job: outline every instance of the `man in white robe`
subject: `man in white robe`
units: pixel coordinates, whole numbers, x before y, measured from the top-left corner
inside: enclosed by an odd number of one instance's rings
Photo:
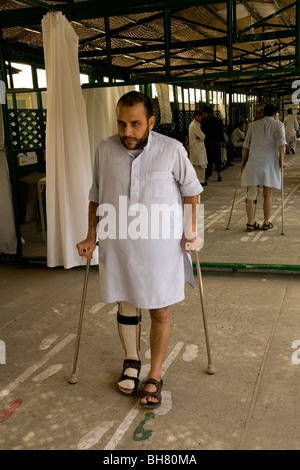
[[[283,123],[276,119],[277,115],[277,110],[276,106],[269,104],[264,107],[264,118],[253,122],[249,126],[243,146],[241,168],[243,170],[241,184],[242,186],[247,187],[246,210],[248,221],[246,225],[248,233],[259,229],[259,225],[255,220],[255,210],[259,187],[263,187],[263,196],[264,200],[263,204],[264,220],[261,230],[267,230],[274,228],[270,219],[272,208],[272,197],[273,189],[281,189],[281,166],[285,168],[284,157],[286,140]]]
[[[244,122],[241,121],[232,133],[230,139],[233,146],[234,150],[236,156],[241,156],[242,152],[242,148],[245,137]]]
[[[207,157],[205,145],[205,135],[201,129],[201,122],[203,118],[203,113],[200,111],[195,111],[193,120],[189,126],[189,150],[190,160],[194,167],[199,180],[202,186],[207,185],[205,178],[205,170],[207,167]]]
[[[99,265],[102,300],[107,303],[119,302],[118,322],[120,336],[125,352],[123,371],[118,383],[119,390],[129,396],[136,392],[141,363],[139,353],[138,328],[141,309],[149,309],[151,318],[150,344],[151,352],[151,365],[148,379],[145,383],[140,405],[153,407],[160,404],[162,384],[161,371],[169,343],[171,329],[170,306],[184,299],[184,283],[189,282],[192,286],[194,279],[190,256],[191,250],[185,250],[186,242],[193,243],[192,248],[196,249],[196,209],[202,187],[181,143],[178,141],[152,131],[155,123],[151,102],[145,95],[137,92],[129,92],[120,99],[117,105],[118,134],[100,142],[96,152],[92,185],[89,196],[89,222],[87,239],[77,244],[79,254],[84,258],[91,256],[99,239]],[[191,209],[185,225],[182,210],[182,199]],[[131,323],[130,317],[135,317]]]
[[[290,107],[287,112],[288,113],[284,120],[285,133],[287,144],[286,148],[286,152],[288,155],[291,151],[291,153],[295,154],[297,133],[299,126],[297,118],[293,113],[292,109]]]

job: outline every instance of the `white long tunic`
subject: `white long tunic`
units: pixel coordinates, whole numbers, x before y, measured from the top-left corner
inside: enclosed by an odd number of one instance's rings
[[[90,190],[89,199],[99,204],[102,216],[98,226],[100,283],[102,300],[107,303],[119,301],[126,301],[141,309],[152,309],[171,305],[184,299],[184,282],[194,285],[193,271],[190,256],[180,247],[180,241],[183,231],[182,196],[193,196],[199,194],[203,189],[189,160],[182,144],[178,141],[151,131],[146,146],[137,157],[124,147],[118,135],[113,136],[100,142],[96,151],[92,186]],[[162,208],[161,204],[166,204],[164,213],[170,216],[166,224],[160,224],[153,209]],[[105,239],[105,222],[112,207],[115,211],[116,219],[116,227],[107,225],[106,230],[110,235]],[[153,217],[145,229],[145,213]],[[173,230],[174,226],[180,229]]]
[[[234,146],[235,147],[241,147],[244,141],[245,137],[245,133],[246,132],[242,131],[238,126],[232,133],[230,138],[231,142]]]
[[[296,116],[292,114],[288,114],[285,118],[284,120],[284,124],[286,136],[287,140],[288,139],[292,137],[295,137],[298,129],[299,127],[298,121]]]
[[[205,134],[202,132],[200,123],[194,119],[189,126],[189,142],[190,160],[193,165],[199,165],[203,168],[207,168],[207,157],[205,145],[204,143],[205,139]]]
[[[261,119],[250,124],[247,132],[243,146],[249,149],[248,160],[242,174],[241,185],[246,187],[253,186],[264,186],[279,189],[281,188],[281,175],[279,161],[279,147],[286,144],[284,127],[283,123],[268,116]]]

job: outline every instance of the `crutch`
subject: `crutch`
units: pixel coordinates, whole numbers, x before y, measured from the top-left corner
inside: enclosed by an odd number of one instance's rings
[[[281,235],[284,235],[284,191],[283,174],[283,170],[284,172],[283,165],[283,158],[281,161],[281,212],[282,224]]]
[[[207,323],[204,306],[202,277],[200,265],[198,252],[196,251],[195,250],[196,258],[197,274],[199,286],[200,299],[201,303],[202,311],[203,322],[205,335],[208,360],[207,373],[211,375],[215,373],[215,369],[212,363],[210,347]]]
[[[74,357],[72,373],[68,381],[71,384],[76,384],[77,382],[77,376],[76,374],[78,357],[81,334],[83,319],[85,304],[86,296],[88,281],[90,266],[92,255],[90,255],[87,259],[87,260],[84,283],[82,296],[80,313],[77,333],[77,337]],[[82,252],[85,253],[87,249],[83,249]]]
[[[237,193],[238,188],[240,185],[240,183],[239,180],[236,186],[233,199],[232,204],[230,215],[228,220],[228,224],[227,225],[226,230],[229,230],[231,219],[233,211],[234,206]],[[239,178],[241,174],[241,171],[238,176]]]

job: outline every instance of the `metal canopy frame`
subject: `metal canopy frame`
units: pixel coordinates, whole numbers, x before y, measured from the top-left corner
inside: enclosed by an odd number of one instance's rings
[[[300,1],[276,0],[272,2],[256,1],[255,5],[272,7],[273,12],[264,17],[247,0],[222,2],[218,0],[161,0],[148,1],[142,5],[137,0],[103,2],[92,0],[67,0],[63,1],[37,0],[11,0],[0,3],[0,27],[2,31],[2,48],[5,60],[33,60],[43,62],[41,20],[48,10],[58,10],[64,13],[73,26],[79,37],[79,60],[83,69],[89,70],[95,81],[104,75],[108,77],[111,85],[116,77],[128,83],[148,84],[158,82],[185,84],[202,82],[205,86],[218,85],[218,89],[236,89],[241,92],[251,89],[253,94],[265,92],[267,80],[269,94],[274,92],[278,95],[291,94],[291,83],[300,76]],[[237,11],[243,7],[247,16],[239,19]]]

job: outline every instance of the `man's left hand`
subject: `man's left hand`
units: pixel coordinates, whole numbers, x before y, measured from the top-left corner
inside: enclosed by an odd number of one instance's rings
[[[200,251],[201,246],[203,241],[197,234],[196,237],[195,237],[191,239],[188,239],[183,235],[181,242],[181,245],[184,250],[188,253],[190,254],[194,251]]]

